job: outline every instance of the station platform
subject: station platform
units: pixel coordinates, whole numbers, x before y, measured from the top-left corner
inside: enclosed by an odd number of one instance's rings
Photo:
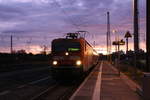
[[[105,61],[101,61],[93,70],[80,86],[74,93],[71,97],[70,100],[142,100],[142,99],[136,92],[136,87],[133,85],[136,83],[130,82],[132,81],[126,78],[128,77],[123,77],[118,75],[118,70],[110,64],[109,63]]]

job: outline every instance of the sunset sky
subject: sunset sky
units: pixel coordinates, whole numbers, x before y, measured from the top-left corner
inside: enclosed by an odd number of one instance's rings
[[[116,29],[116,33],[119,34],[120,38],[124,38],[124,33],[128,30],[133,34],[133,0],[0,0],[0,52],[9,52],[10,44],[10,35],[13,35],[14,50],[25,49],[29,52],[36,53],[42,51],[42,46],[45,45],[48,47],[48,51],[50,51],[51,41],[56,38],[63,37],[65,36],[65,33],[78,31],[79,30],[84,30],[89,32],[86,37],[89,43],[93,44],[94,40],[96,43],[95,48],[101,53],[106,53],[106,14],[108,10],[111,16],[110,20],[111,26],[111,31]],[[140,48],[145,49],[145,43],[146,21],[146,0],[139,0],[139,14],[140,20],[139,18],[140,28]],[[129,42],[129,48],[133,50],[133,37]],[[111,33],[111,38],[113,42],[115,34]],[[125,46],[122,46],[121,49],[125,50]],[[111,49],[114,51],[114,48]]]

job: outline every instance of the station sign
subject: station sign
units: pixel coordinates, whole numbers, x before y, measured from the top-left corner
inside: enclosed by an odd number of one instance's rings
[[[125,41],[123,41],[123,39],[119,41],[113,41],[113,43],[111,44],[116,45],[125,45]]]

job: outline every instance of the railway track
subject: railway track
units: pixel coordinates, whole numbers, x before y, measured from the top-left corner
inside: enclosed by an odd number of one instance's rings
[[[12,89],[6,90],[0,93],[0,100],[30,100],[30,98],[31,98],[35,95],[41,93],[39,92],[43,91],[49,87],[53,86],[56,82],[55,81],[50,78],[52,77],[47,76],[49,77],[45,77],[38,80],[33,81],[23,85],[21,85],[17,87]]]
[[[50,77],[46,77],[42,78],[42,79],[30,82],[30,83],[19,86],[14,89],[2,92],[0,95],[0,100],[65,100],[69,99],[69,98],[80,84],[83,80],[83,78],[81,79],[77,79],[73,81],[56,81],[54,80]]]
[[[84,80],[86,76],[87,77],[93,68],[88,72],[88,73],[79,79],[75,79],[71,81],[68,81],[58,82],[54,85],[45,90],[31,98],[30,100],[69,100],[69,99],[79,86]]]
[[[52,79],[51,76],[47,76],[43,75],[45,77],[38,78],[36,81],[33,76],[33,81],[29,82],[30,83],[21,84],[17,86],[15,87],[17,88],[11,88],[4,91],[0,92],[0,100],[68,100],[70,97],[78,87],[84,79],[85,79],[86,75],[79,79],[78,78],[74,79],[76,78],[70,79],[73,81],[67,81],[68,80],[66,79],[59,81],[57,79],[57,81]],[[40,73],[37,77],[40,77]],[[90,74],[90,71],[89,72]]]
[[[73,94],[76,89],[81,83],[83,81],[82,79],[78,79],[73,81],[69,82],[71,83],[66,82],[68,83],[63,82],[55,84],[53,87],[49,87],[48,89],[33,97],[31,100],[68,100],[72,94]]]

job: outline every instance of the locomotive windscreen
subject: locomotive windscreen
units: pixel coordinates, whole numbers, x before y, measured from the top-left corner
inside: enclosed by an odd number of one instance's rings
[[[66,51],[75,52],[80,51],[80,42],[76,42],[64,41],[66,42],[62,41],[64,42],[60,41],[62,42],[58,42],[52,45],[52,51],[57,52],[61,52]]]

